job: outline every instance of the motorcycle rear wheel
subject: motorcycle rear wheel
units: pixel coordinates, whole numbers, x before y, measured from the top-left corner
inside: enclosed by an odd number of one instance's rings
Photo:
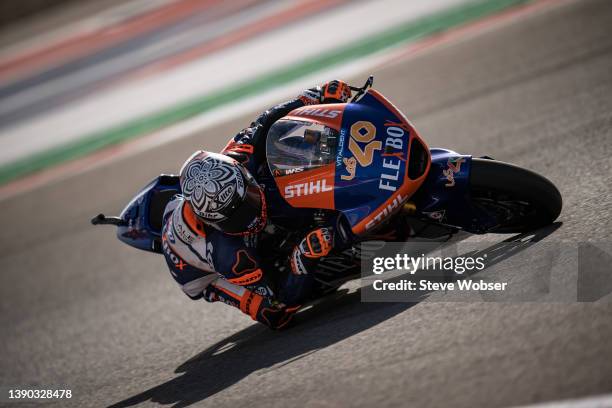
[[[550,224],[555,221],[561,212],[562,204],[562,196],[554,184],[546,178],[534,172],[508,163],[482,158],[473,158],[472,163],[470,181],[470,192],[472,205],[497,217],[498,225],[486,232],[497,233],[519,233],[529,231]]]

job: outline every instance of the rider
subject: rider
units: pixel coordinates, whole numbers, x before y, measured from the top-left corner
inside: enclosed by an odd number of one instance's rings
[[[289,260],[291,271],[276,291],[271,288],[256,250],[259,232],[267,225],[266,200],[262,189],[253,176],[265,162],[265,139],[271,125],[294,109],[312,104],[346,102],[351,95],[351,89],[343,82],[336,80],[305,91],[295,99],[276,106],[260,115],[250,126],[237,134],[220,154],[201,151],[196,152],[185,162],[180,172],[181,195],[175,196],[165,208],[162,236],[163,251],[172,275],[185,293],[193,300],[203,298],[209,302],[220,301],[236,307],[252,318],[273,328],[280,328],[288,323],[310,291],[314,280],[311,271],[321,257],[327,256],[334,243],[332,228],[319,228],[307,234],[293,250]]]

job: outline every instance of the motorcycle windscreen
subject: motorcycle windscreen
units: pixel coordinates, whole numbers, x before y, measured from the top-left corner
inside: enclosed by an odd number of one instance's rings
[[[274,124],[269,131],[267,138],[267,158],[270,169],[274,176],[283,176],[322,167],[334,161],[337,144],[338,132],[322,124],[308,121],[281,119]]]
[[[335,157],[337,148],[338,136],[337,131],[319,122],[307,120],[281,119],[272,126],[268,133],[266,151],[269,168],[282,195],[289,204],[297,208],[334,208],[334,198],[333,187],[335,172]]]

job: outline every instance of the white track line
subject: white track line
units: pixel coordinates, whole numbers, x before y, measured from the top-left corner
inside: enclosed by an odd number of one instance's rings
[[[216,92],[234,84],[258,77],[330,50],[350,44],[407,21],[412,21],[462,3],[467,0],[444,0],[433,3],[428,0],[413,0],[408,7],[405,0],[386,0],[384,8],[376,1],[351,3],[313,18],[306,19],[207,56],[156,76],[142,78],[110,89],[105,89],[89,97],[65,105],[2,130],[0,137],[0,165],[16,161],[52,148],[66,144],[90,134],[117,126],[133,119],[151,114],[191,99]],[[17,94],[2,102],[4,109],[30,101],[32,89],[24,94]],[[58,92],[54,87],[66,85],[50,82],[37,91]],[[330,27],[346,27],[341,30],[334,30],[334,35],[330,35]]]

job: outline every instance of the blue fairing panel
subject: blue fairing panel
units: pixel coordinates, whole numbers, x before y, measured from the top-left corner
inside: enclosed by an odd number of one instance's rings
[[[120,214],[120,218],[126,222],[126,226],[119,226],[117,230],[117,236],[119,240],[129,245],[142,250],[161,253],[161,241],[162,219],[165,207],[172,197],[180,193],[180,185],[178,176],[170,175],[161,175],[145,186],[130,202]]]

